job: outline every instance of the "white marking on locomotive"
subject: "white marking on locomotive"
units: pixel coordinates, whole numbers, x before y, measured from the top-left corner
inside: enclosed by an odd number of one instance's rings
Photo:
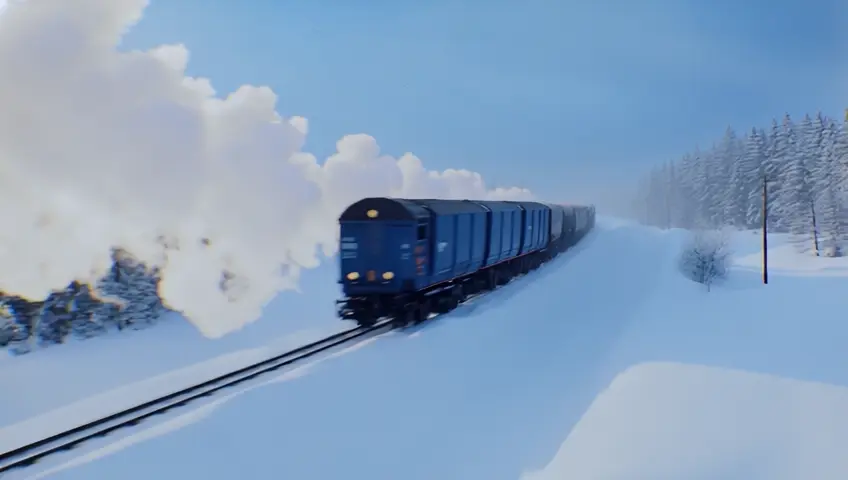
[[[439,253],[444,252],[448,245],[448,242],[439,242],[437,245],[437,249]]]

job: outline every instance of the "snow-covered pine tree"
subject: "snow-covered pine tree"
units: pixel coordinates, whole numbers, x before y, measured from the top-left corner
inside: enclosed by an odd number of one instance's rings
[[[699,156],[700,163],[697,198],[700,204],[698,215],[699,226],[703,228],[717,228],[725,223],[724,213],[726,209],[727,191],[727,185],[729,178],[728,162],[724,157],[724,151],[714,144],[710,149],[703,151]]]
[[[814,192],[817,186],[817,182],[819,178],[818,173],[821,168],[821,164],[824,159],[822,152],[824,138],[825,122],[825,118],[821,112],[817,112],[811,119],[807,114],[802,124],[802,131],[803,135],[802,144],[802,151],[807,165],[811,175],[811,182]]]
[[[705,160],[709,153],[697,148],[691,156],[691,168],[689,172],[688,180],[690,193],[692,197],[693,214],[690,228],[707,228],[709,223],[710,213],[710,209],[708,187],[710,179],[708,173],[708,161]]]
[[[761,224],[762,204],[762,182],[765,175],[769,178],[769,207],[770,229],[775,232],[790,232],[801,238],[807,248],[812,245],[811,237],[818,231],[831,250],[844,247],[848,234],[848,123],[840,126],[822,114],[817,114],[813,119],[808,115],[796,126],[787,114],[780,122],[772,120],[770,129],[752,128],[743,140],[736,138],[732,128],[728,128],[719,144],[707,150],[696,149],[676,161],[657,166],[641,184],[639,199],[639,218],[646,223],[665,228],[669,226],[687,228],[706,227],[711,228],[728,225],[759,229]],[[813,230],[813,219],[818,227]]]
[[[784,118],[782,123],[773,134],[772,147],[768,157],[766,171],[769,178],[769,228],[774,232],[789,232],[790,218],[793,213],[793,205],[796,199],[794,193],[789,187],[790,164],[795,161],[797,153],[797,139],[795,127],[787,113]]]
[[[4,347],[13,341],[17,330],[17,326],[15,320],[14,313],[10,307],[6,303],[6,296],[1,294],[0,295],[0,347]]]
[[[821,217],[819,195],[825,186],[822,174],[826,169],[827,153],[824,148],[825,134],[825,118],[820,111],[811,119],[807,114],[803,123],[804,127],[803,154],[808,169],[811,207],[811,214],[814,222],[813,229],[814,242],[818,253],[821,253]]]
[[[113,322],[112,321],[117,313],[117,309],[111,304],[103,304],[93,294],[90,285],[73,282],[70,287],[71,300],[70,305],[72,329],[73,335],[78,338],[87,339],[104,333]]]
[[[848,202],[848,112],[846,112],[846,118],[842,123],[840,128],[835,127],[835,121],[833,130],[834,134],[833,151],[835,165],[834,166],[834,174],[837,176],[835,180],[837,185],[838,194],[842,202]]]
[[[142,328],[151,324],[166,310],[158,296],[158,273],[139,262],[130,254],[123,249],[117,248],[113,250],[113,265],[111,271],[97,284],[97,296],[100,301],[113,306],[103,305],[94,321],[101,323],[113,323],[120,330],[130,327],[137,328]]]
[[[742,160],[744,151],[742,144],[732,127],[728,127],[720,147],[724,165],[724,170],[726,177],[721,203],[722,211],[722,224],[741,228],[745,227],[747,200],[748,193],[746,189],[746,174]]]
[[[72,302],[72,298],[67,289],[65,290],[52,292],[45,301],[41,308],[37,334],[42,345],[57,344],[64,343],[72,327],[72,313],[70,307]]]
[[[697,198],[696,200],[698,169],[697,158],[691,154],[686,154],[681,158],[677,172],[677,181],[680,203],[677,208],[680,221],[676,226],[681,228],[690,229],[695,228],[696,213],[698,209]]]
[[[685,213],[684,208],[687,200],[683,197],[681,188],[679,166],[674,162],[669,162],[668,167],[669,210],[670,214],[670,226],[676,228],[681,226],[685,221]]]
[[[818,227],[822,235],[822,248],[825,254],[831,256],[839,256],[843,253],[847,223],[846,214],[848,210],[840,196],[840,181],[843,172],[837,157],[837,135],[839,135],[839,127],[832,121],[825,123],[823,119],[822,132],[819,152],[820,160],[814,175],[816,209],[818,213]]]
[[[780,206],[780,212],[794,242],[803,251],[813,250],[815,237],[813,230],[815,220],[813,216],[814,208],[812,193],[812,180],[809,165],[814,163],[814,139],[812,133],[812,123],[807,115],[796,131],[788,120],[784,123],[786,134],[784,138],[786,151],[782,160],[784,164],[783,175],[783,189],[776,199]]]
[[[762,224],[762,179],[766,164],[766,152],[765,139],[760,131],[755,128],[747,135],[745,151],[740,164],[740,175],[744,177],[744,195],[740,197],[740,202],[744,202],[745,218],[745,225],[751,229],[759,229]]]

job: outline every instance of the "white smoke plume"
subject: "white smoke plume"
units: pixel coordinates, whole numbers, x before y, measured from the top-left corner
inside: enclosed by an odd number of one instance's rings
[[[124,32],[142,18],[146,0],[31,0],[8,3],[0,16],[0,219],[0,291],[41,300],[52,290],[64,288],[71,280],[94,281],[110,267],[110,247],[122,247],[146,263],[162,268],[160,295],[168,306],[182,312],[205,335],[217,338],[260,317],[262,306],[282,290],[296,287],[300,269],[318,265],[317,251],[334,254],[337,244],[337,218],[344,207],[364,196],[531,199],[530,192],[521,188],[488,190],[479,174],[462,170],[427,171],[419,159],[409,153],[398,159],[382,155],[375,139],[363,134],[346,136],[337,142],[337,152],[322,163],[301,150],[309,126],[303,117],[281,118],[276,112],[276,95],[267,87],[244,86],[221,99],[206,79],[185,77],[189,53],[183,45],[165,45],[148,51],[120,52],[115,48]]]

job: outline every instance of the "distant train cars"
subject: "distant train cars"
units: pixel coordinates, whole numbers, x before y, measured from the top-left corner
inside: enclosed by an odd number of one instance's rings
[[[349,206],[340,217],[340,263],[343,298],[337,302],[339,317],[368,327],[389,316],[398,327],[423,322],[432,313],[446,313],[470,295],[494,289],[518,275],[526,273],[570,248],[595,226],[595,210],[593,206],[569,206],[532,202],[382,198],[365,198]]]

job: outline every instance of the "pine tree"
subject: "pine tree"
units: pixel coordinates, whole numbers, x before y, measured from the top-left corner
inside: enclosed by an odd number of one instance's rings
[[[696,215],[698,208],[696,197],[697,191],[697,164],[698,160],[696,156],[691,154],[685,154],[680,161],[680,166],[677,170],[678,178],[678,189],[681,201],[678,209],[681,222],[675,226],[683,228],[690,229],[695,227]]]
[[[745,202],[746,226],[753,229],[760,228],[762,224],[762,179],[765,173],[766,159],[766,149],[765,140],[762,133],[753,128],[747,139],[745,153],[741,161],[740,174],[743,178],[744,186],[744,195],[740,198],[740,202]]]
[[[725,165],[725,169],[727,177],[722,202],[724,224],[740,228],[744,228],[746,224],[747,202],[748,193],[747,188],[748,174],[745,170],[745,163],[743,162],[744,150],[741,142],[732,128],[728,127],[721,147]]]
[[[838,143],[839,127],[832,122],[822,125],[821,143],[819,149],[820,162],[814,175],[816,187],[815,202],[820,220],[819,228],[822,233],[824,250],[831,255],[841,255],[844,248],[846,229],[848,222],[846,215],[848,211],[845,205],[844,199],[840,198],[840,184],[844,175],[844,170],[839,163]]]
[[[640,185],[638,205],[639,218],[646,223],[662,227],[698,228],[731,225],[743,228],[760,228],[762,215],[762,181],[767,177],[769,184],[769,227],[771,232],[790,232],[807,251],[814,241],[836,255],[843,251],[848,240],[848,122],[837,123],[818,112],[813,118],[806,114],[796,126],[787,113],[780,122],[773,120],[768,131],[754,127],[741,141],[730,127],[725,130],[723,138],[709,149],[696,148],[676,161],[665,163],[652,170]]]
[[[22,354],[31,351],[37,346],[65,343],[71,333],[77,338],[88,338],[105,332],[111,329],[140,328],[150,325],[166,310],[158,295],[158,272],[138,262],[126,252],[116,248],[113,252],[113,265],[110,273],[98,282],[95,288],[73,281],[66,289],[54,291],[44,301],[32,301],[18,297],[0,294],[0,347],[7,347],[13,354]]]
[[[5,347],[14,340],[17,329],[14,313],[7,304],[5,295],[0,294],[0,347]]]
[[[95,321],[102,323],[114,322],[115,326],[120,330],[127,328],[140,328],[150,325],[166,310],[158,296],[158,272],[150,269],[143,264],[138,262],[133,256],[123,249],[113,249],[113,265],[111,271],[97,286],[98,299],[112,306],[102,306]]]

